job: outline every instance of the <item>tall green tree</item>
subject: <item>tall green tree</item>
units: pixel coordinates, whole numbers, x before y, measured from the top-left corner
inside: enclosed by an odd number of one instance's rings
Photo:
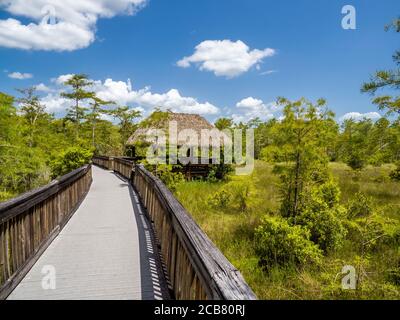
[[[141,117],[141,112],[133,109],[127,106],[122,106],[115,109],[109,112],[111,116],[119,120],[119,125],[121,138],[121,142],[123,149],[123,153],[126,154],[126,144],[130,136],[132,135],[136,128],[135,120]]]
[[[110,101],[105,101],[101,99],[94,95],[95,96],[91,97],[90,110],[86,117],[89,121],[91,123],[92,131],[92,144],[93,148],[96,148],[96,127],[98,123],[101,118],[101,115],[107,114],[107,111],[103,109],[103,107],[109,105],[114,104],[114,102]]]
[[[275,167],[275,172],[279,174],[281,178],[281,190],[282,202],[281,211],[284,216],[292,217],[296,218],[300,213],[305,205],[305,201],[312,185],[324,183],[328,177],[328,170],[327,166],[329,161],[327,147],[331,142],[335,136],[336,126],[335,127],[334,114],[326,108],[326,101],[323,99],[318,100],[315,104],[303,98],[296,101],[290,101],[284,98],[279,98],[277,103],[284,107],[283,115],[284,119],[275,125],[276,135],[276,143],[282,151],[282,158],[286,160],[283,165],[278,163]]]
[[[35,136],[37,128],[38,121],[42,118],[46,116],[45,107],[41,102],[39,97],[36,93],[36,86],[23,89],[17,89],[17,91],[21,93],[22,97],[16,100],[20,105],[20,111],[27,122],[27,126],[29,141],[29,147],[32,147],[34,144]]]
[[[230,118],[223,118],[225,117],[217,119],[215,123],[215,127],[220,130],[222,130],[229,129],[233,127],[233,120]]]
[[[87,108],[82,106],[82,102],[89,99],[93,99],[95,93],[86,89],[94,84],[89,80],[87,75],[83,74],[76,74],[63,83],[65,85],[71,87],[72,91],[70,92],[65,92],[61,93],[62,97],[73,100],[74,104],[68,109],[67,117],[72,120],[75,124],[76,128],[76,137],[79,138],[79,131],[81,120],[84,119]]]
[[[393,56],[393,60],[397,66],[397,68],[390,70],[382,70],[378,71],[371,77],[370,82],[363,84],[361,91],[372,95],[376,95],[376,91],[384,89],[399,90],[400,88],[400,50],[397,50]],[[386,110],[390,114],[396,114],[400,115],[400,96],[392,96],[390,93],[385,95],[374,97],[373,103],[377,105],[380,110]],[[385,28],[387,30],[394,29],[396,33],[400,33],[400,18],[398,18]]]

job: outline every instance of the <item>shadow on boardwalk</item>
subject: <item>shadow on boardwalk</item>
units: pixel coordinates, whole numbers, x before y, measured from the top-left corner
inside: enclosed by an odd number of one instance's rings
[[[142,300],[168,300],[171,298],[166,279],[163,271],[163,267],[161,262],[159,249],[155,238],[153,229],[149,220],[146,210],[140,200],[138,194],[125,178],[116,173],[113,174],[122,181],[121,188],[128,187],[131,199],[137,225],[139,239],[140,261],[142,296]]]

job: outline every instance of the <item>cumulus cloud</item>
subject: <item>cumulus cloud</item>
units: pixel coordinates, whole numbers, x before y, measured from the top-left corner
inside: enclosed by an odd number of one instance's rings
[[[355,121],[361,121],[365,119],[367,119],[376,120],[381,118],[381,116],[379,113],[375,112],[364,113],[354,112],[349,112],[340,118],[340,121],[350,120],[351,119]]]
[[[119,105],[135,105],[137,109],[143,113],[150,111],[155,107],[159,107],[164,110],[169,109],[175,112],[194,113],[205,115],[218,114],[219,108],[208,102],[199,102],[196,98],[183,96],[177,89],[172,89],[164,93],[156,93],[152,92],[150,87],[146,87],[142,89],[134,90],[130,80],[126,81],[116,81],[112,79],[106,79],[105,81],[95,80],[91,89],[100,98],[107,101],[112,101]],[[51,112],[60,112],[65,110],[70,105],[69,101],[50,92],[42,101]],[[62,75],[52,80],[55,85],[60,85],[72,75]],[[58,86],[59,92],[65,88]]]
[[[51,113],[56,113],[54,114],[66,112],[67,108],[71,106],[71,101],[65,98],[59,96],[58,94],[50,93],[41,99],[41,103],[45,106],[46,110],[46,112]]]
[[[61,75],[56,78],[51,79],[51,83],[52,82],[58,85],[64,85],[64,83],[73,77],[73,74],[63,74],[65,75]]]
[[[8,74],[8,77],[13,79],[22,80],[29,79],[33,78],[33,75],[29,73],[13,72]]]
[[[214,114],[218,113],[218,108],[209,102],[200,103],[196,98],[182,96],[180,92],[176,89],[172,89],[165,93],[153,93],[150,87],[146,87],[138,90],[134,90],[130,81],[115,81],[111,79],[107,79],[103,82],[99,81],[95,81],[95,90],[98,96],[102,99],[110,101],[114,101],[121,105],[128,104],[135,104],[145,108],[161,107],[163,109],[170,109],[175,112],[179,112],[205,114]]]
[[[198,69],[213,72],[217,76],[224,76],[228,78],[232,78],[240,75],[248,71],[254,66],[259,68],[259,64],[262,63],[264,58],[273,56],[276,52],[274,49],[268,48],[262,50],[256,49],[252,50],[243,42],[239,40],[235,42],[228,40],[207,40],[196,46],[194,54],[190,56],[185,57],[177,62],[178,67],[187,68],[194,64],[200,68]]]
[[[49,87],[42,83],[39,84],[35,86],[35,87],[37,91],[42,92],[50,92],[54,90],[50,88]]]
[[[19,16],[31,20],[31,23],[26,24],[14,18],[0,20],[0,46],[27,50],[66,51],[71,51],[89,46],[95,39],[96,23],[99,18],[111,18],[119,14],[133,14],[143,7],[147,2],[147,0],[81,0],[77,1],[69,0],[64,1],[54,0],[36,0],[32,1],[20,0],[5,0],[0,2],[0,8],[3,9],[13,16]]]
[[[244,122],[248,121],[252,119],[259,118],[265,121],[274,118],[277,112],[281,111],[281,107],[274,102],[268,103],[264,103],[262,100],[251,97],[249,97],[239,101],[236,105],[236,112],[232,114],[232,118],[236,123],[240,122]]]

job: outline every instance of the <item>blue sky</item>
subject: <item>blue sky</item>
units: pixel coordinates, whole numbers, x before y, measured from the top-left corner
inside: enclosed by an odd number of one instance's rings
[[[361,84],[377,69],[393,67],[392,55],[399,45],[398,35],[393,32],[384,32],[384,26],[400,14],[400,0],[331,1],[327,0],[272,1],[264,0],[167,0],[135,0],[101,1],[103,7],[92,12],[96,21],[80,21],[79,15],[87,13],[85,8],[73,8],[77,15],[73,15],[61,5],[62,1],[46,1],[55,7],[57,23],[64,22],[76,27],[71,37],[68,28],[50,29],[43,36],[30,35],[37,30],[28,23],[39,24],[42,18],[38,13],[47,2],[43,0],[31,1],[31,5],[21,0],[5,1],[0,17],[0,90],[15,95],[14,89],[42,83],[52,91],[41,92],[50,109],[61,116],[68,103],[57,98],[60,87],[55,79],[62,75],[85,73],[96,81],[96,90],[103,95],[149,112],[157,103],[164,103],[180,111],[200,112],[211,120],[226,115],[242,120],[257,115],[264,117],[278,116],[272,103],[280,95],[294,100],[303,96],[313,100],[324,96],[339,118],[349,112],[369,113],[377,111],[369,96],[360,93]],[[219,75],[212,69],[200,70],[200,66],[207,61],[209,47],[216,46],[223,56],[230,56],[238,40],[249,48],[247,53],[258,50],[265,55],[239,70],[221,71]],[[341,27],[342,7],[349,4],[356,8],[357,30],[345,30]],[[185,68],[176,63],[186,57],[193,57],[196,46],[210,40],[201,53],[203,60],[194,58]],[[11,79],[12,72],[16,78],[24,78],[23,74],[32,74],[30,79]],[[274,54],[270,56],[262,50],[273,49]],[[134,15],[125,14],[130,10],[137,11]],[[225,65],[226,61],[216,61]],[[83,0],[88,3],[97,1]]]

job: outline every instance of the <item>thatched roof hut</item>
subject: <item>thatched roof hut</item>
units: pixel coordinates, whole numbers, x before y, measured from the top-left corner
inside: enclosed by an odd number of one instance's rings
[[[197,114],[165,112],[156,111],[153,115],[149,117],[149,120],[145,120],[141,127],[135,131],[133,135],[127,140],[127,145],[134,145],[138,143],[151,142],[151,137],[154,136],[154,129],[159,129],[164,130],[165,134],[169,134],[170,125],[174,124],[176,126],[178,137],[177,145],[180,146],[188,143],[185,133],[180,138],[179,135],[185,131],[190,130],[198,137],[198,146],[202,145],[201,141],[202,134],[206,129],[214,135],[212,137],[219,136],[221,146],[230,142],[230,140],[226,134],[218,130],[203,117]],[[159,116],[153,117],[157,112]]]

